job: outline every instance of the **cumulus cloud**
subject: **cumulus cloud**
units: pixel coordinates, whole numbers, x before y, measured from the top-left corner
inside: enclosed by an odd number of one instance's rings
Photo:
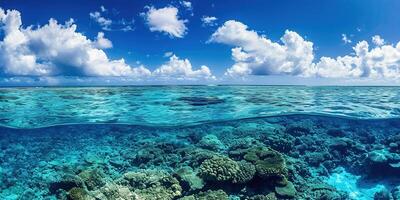
[[[210,38],[210,42],[216,42],[230,45],[235,47],[232,50],[232,57],[235,63],[232,67],[228,69],[226,74],[234,76],[237,75],[275,75],[279,74],[298,75],[310,75],[312,69],[314,56],[313,51],[313,43],[305,40],[295,32],[287,30],[281,39],[281,43],[273,42],[264,36],[260,36],[257,32],[248,29],[246,25],[237,21],[231,20],[224,23]]]
[[[346,34],[342,34],[342,42],[343,40],[344,44],[348,44],[353,42],[348,38],[348,36]]]
[[[105,49],[112,48],[112,42],[108,39],[104,37],[104,33],[102,32],[98,32],[98,34],[95,41],[94,42],[94,47],[101,49]]]
[[[1,73],[7,76],[57,76],[61,75],[74,76],[120,76],[143,77],[151,74],[151,72],[143,67],[134,68],[125,63],[124,59],[115,60],[111,60],[102,49],[107,48],[111,48],[112,42],[105,38],[103,33],[99,33],[96,40],[92,41],[82,34],[76,31],[77,27],[72,20],[60,25],[55,19],[50,19],[48,24],[35,28],[31,26],[24,28],[22,26],[21,13],[15,10],[4,10],[0,8],[0,26],[4,33],[4,38],[0,43],[0,65]]]
[[[286,30],[279,42],[273,42],[269,39],[248,28],[245,24],[232,20],[226,22],[213,33],[209,41],[214,42],[221,43],[233,46],[232,51],[232,58],[235,62],[231,68],[227,69],[226,74],[231,76],[256,75],[283,75],[311,76],[335,78],[400,78],[400,42],[395,45],[384,45],[384,40],[379,37],[375,37],[375,48],[370,48],[367,41],[358,42],[353,48],[354,52],[349,55],[341,56],[334,58],[323,56],[318,60],[314,60],[313,43],[305,39],[295,32]]]
[[[149,7],[147,12],[143,14],[148,25],[150,29],[150,31],[155,32],[155,31],[162,32],[170,36],[171,37],[183,38],[186,33],[187,29],[186,25],[184,24],[188,21],[186,20],[179,19],[178,13],[178,9],[175,7],[169,6],[171,7],[166,7],[158,9],[157,9],[153,7]]]
[[[203,16],[201,19],[201,20],[203,24],[203,26],[216,26],[217,24],[216,22],[217,18],[213,16]]]
[[[204,65],[199,68],[201,69],[195,70],[193,69],[191,64],[189,60],[187,59],[181,59],[176,56],[177,55],[172,55],[169,59],[169,61],[158,68],[153,72],[153,75],[162,78],[171,79],[171,78],[179,80],[196,80],[203,79],[207,80],[207,79],[211,80],[215,79],[210,70],[207,66]]]
[[[370,49],[367,41],[361,41],[353,48],[354,52],[353,55],[340,56],[336,58],[324,57],[316,64],[317,75],[324,77],[359,77],[382,78],[400,78],[400,41],[396,46],[390,45],[383,45]]]
[[[380,35],[376,35],[372,37],[372,41],[374,45],[375,44],[377,46],[381,46],[385,44],[385,43],[384,39],[379,36]]]

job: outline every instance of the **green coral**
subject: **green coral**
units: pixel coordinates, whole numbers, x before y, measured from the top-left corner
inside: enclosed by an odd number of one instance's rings
[[[251,200],[278,200],[278,199],[275,194],[276,193],[270,193],[266,195],[256,195],[248,199]]]
[[[233,183],[244,183],[248,182],[253,179],[254,176],[256,172],[256,169],[254,165],[248,162],[244,161],[239,161],[241,162],[237,162],[239,166],[239,170],[236,174],[233,180]]]
[[[92,196],[94,196],[96,200],[109,200],[113,199],[118,200],[130,200],[135,199],[135,196],[133,192],[131,191],[130,191],[129,187],[121,185],[114,183],[108,183],[98,190],[93,193],[96,193]]]
[[[199,169],[199,176],[208,181],[223,182],[235,183],[240,184],[245,183],[253,179],[256,172],[255,166],[248,162],[243,160],[238,162],[231,159],[227,157],[221,156],[214,156],[213,158],[205,160],[201,165]]]
[[[296,190],[294,186],[291,182],[286,182],[288,183],[284,186],[277,186],[275,187],[275,191],[279,197],[286,198],[294,198],[296,195]]]
[[[199,141],[198,145],[203,148],[215,151],[218,151],[226,149],[226,147],[218,138],[218,137],[212,134],[208,134],[208,135],[203,136],[201,140]]]
[[[186,196],[179,199],[180,200],[228,200],[229,198],[227,194],[222,190],[218,190],[214,191],[213,190],[209,190],[205,192],[201,192],[195,195]]]
[[[284,157],[278,152],[272,149],[265,147],[255,147],[248,149],[245,155],[244,154],[244,159],[254,164],[256,167],[257,174],[262,178],[267,179],[272,179],[277,178],[281,181],[286,177],[288,173]]]
[[[204,183],[202,178],[198,177],[197,175],[193,170],[191,167],[187,166],[184,167],[177,170],[176,173],[175,173],[179,180],[183,188],[187,188],[187,190],[192,191],[201,189],[204,187]]]
[[[69,189],[68,195],[69,199],[74,200],[89,200],[91,199],[87,191],[86,191],[82,188],[75,187],[70,190]]]
[[[206,160],[200,165],[199,172],[199,176],[208,181],[229,182],[233,182],[235,179],[240,170],[240,168],[239,164],[235,161],[227,157],[219,156],[215,156],[211,158]]]
[[[124,179],[127,181],[135,195],[138,199],[165,200],[174,199],[182,195],[182,189],[180,185],[178,180],[167,173],[162,171],[158,171],[144,170],[145,171],[133,172],[129,172],[124,175]]]
[[[103,172],[97,169],[88,169],[90,170],[85,170],[78,174],[78,176],[82,179],[86,186],[88,190],[94,190],[99,188],[105,185],[105,181],[103,180],[104,174]]]

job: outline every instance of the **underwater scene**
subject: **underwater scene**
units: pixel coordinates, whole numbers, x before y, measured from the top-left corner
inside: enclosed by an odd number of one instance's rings
[[[58,199],[67,200],[278,200],[296,199],[303,200],[400,200],[400,87],[326,87],[280,86],[132,86],[128,87],[60,87],[0,88],[0,200]]]

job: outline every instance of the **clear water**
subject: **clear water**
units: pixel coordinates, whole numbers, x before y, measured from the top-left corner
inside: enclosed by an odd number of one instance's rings
[[[28,128],[40,127],[70,123],[118,123],[152,125],[185,125],[191,123],[220,120],[232,120],[236,119],[297,113],[309,113],[324,114],[362,119],[391,118],[400,116],[400,89],[396,87],[314,87],[292,86],[157,86],[149,87],[59,88],[8,88],[0,89],[0,124],[11,127]],[[193,105],[200,97],[222,100],[211,102],[207,105]],[[181,98],[183,97],[194,97],[193,102]]]
[[[274,196],[278,199],[373,199],[375,195],[389,195],[395,199],[400,197],[400,87],[312,87],[290,86],[155,86],[151,87],[57,88],[0,88],[0,199],[199,199],[254,199]],[[228,159],[213,168],[223,167],[230,162],[237,164],[245,162],[255,167],[255,171],[247,181],[240,183],[230,180],[215,180],[201,172],[202,166],[214,157]],[[283,176],[291,183],[278,183],[275,179],[261,174],[258,164],[243,156],[255,148],[269,148],[284,158],[284,166],[288,173]],[[130,173],[136,173],[135,178],[128,179]],[[190,168],[183,176],[181,170]],[[88,178],[83,174],[94,173]],[[296,191],[290,189],[292,183]],[[217,198],[215,191],[221,192]],[[75,194],[79,189],[81,196]]]

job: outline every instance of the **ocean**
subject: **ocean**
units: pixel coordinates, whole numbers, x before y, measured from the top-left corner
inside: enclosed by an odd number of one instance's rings
[[[129,86],[123,87],[52,87],[0,88],[0,199],[11,200],[46,199],[84,200],[141,199],[179,200],[230,199],[234,200],[315,199],[333,200],[350,199],[388,199],[400,200],[400,87],[326,87],[286,86]]]

